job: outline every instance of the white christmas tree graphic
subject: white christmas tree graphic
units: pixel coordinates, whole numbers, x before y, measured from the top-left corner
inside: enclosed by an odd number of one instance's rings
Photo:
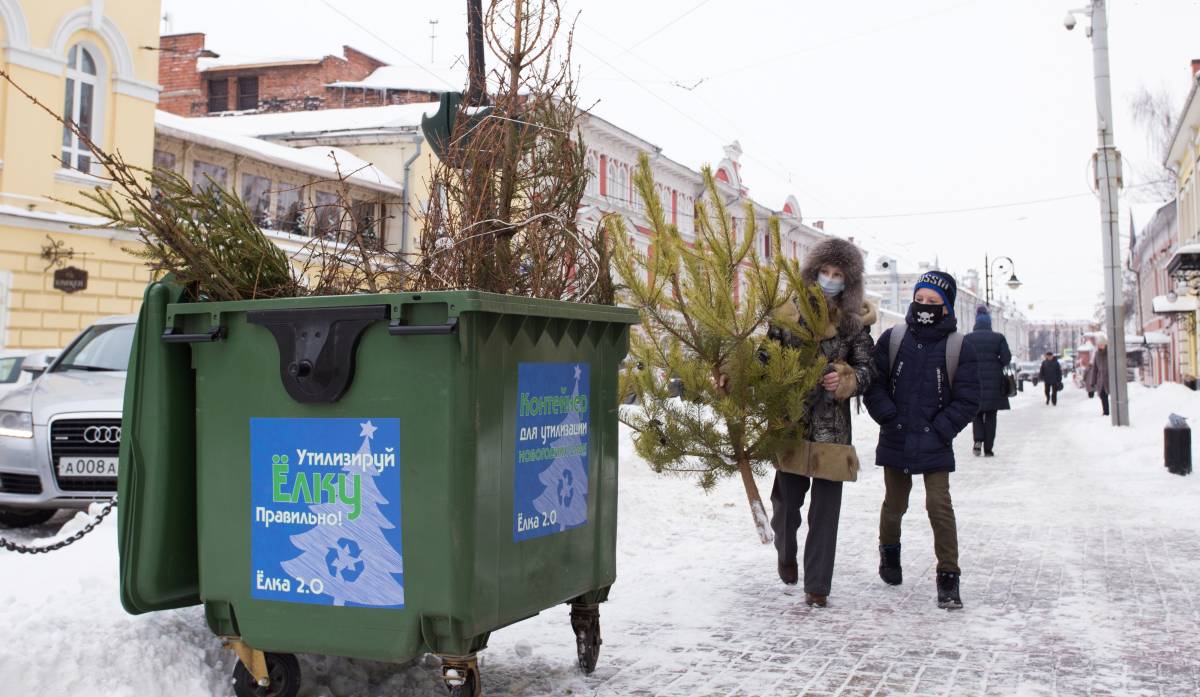
[[[342,511],[343,525],[318,525],[308,531],[290,537],[291,542],[302,554],[282,564],[282,569],[294,578],[305,580],[315,594],[323,593],[332,597],[334,605],[343,606],[348,603],[370,606],[399,606],[404,604],[404,588],[393,575],[403,573],[403,560],[383,533],[395,527],[383,514],[381,507],[389,503],[376,484],[376,478],[383,475],[373,468],[349,465],[340,470],[349,478],[359,474],[361,478],[361,514],[353,522],[348,519],[347,505],[334,502],[310,506],[311,512],[329,514],[335,518]],[[371,442],[377,429],[371,421],[360,424],[362,441],[358,454],[372,454]]]
[[[548,467],[539,474],[539,481],[546,488],[533,502],[535,510],[544,515],[557,510],[557,518],[551,527],[561,531],[585,523],[587,519],[587,504],[588,482],[584,461],[585,455],[571,455],[557,458],[551,461]],[[548,444],[552,448],[567,448],[580,445],[583,441],[582,436],[565,436]],[[560,423],[565,424],[580,424],[588,415],[572,412]],[[578,397],[582,370],[577,364],[574,368],[574,386],[571,397]]]

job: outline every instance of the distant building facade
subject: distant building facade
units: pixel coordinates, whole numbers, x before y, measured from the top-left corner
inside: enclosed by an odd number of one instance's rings
[[[160,109],[183,116],[199,116],[232,112],[284,112],[436,101],[438,92],[450,88],[445,85],[432,85],[430,76],[411,76],[411,71],[393,67],[350,46],[343,46],[343,56],[332,56],[246,59],[226,58],[206,48],[206,36],[200,32],[162,36],[159,40],[159,80],[163,89],[160,101]]]
[[[1023,312],[1007,300],[986,302],[984,289],[979,287],[979,273],[972,268],[957,275],[958,293],[954,309],[959,321],[959,331],[965,333],[973,330],[977,307],[981,305],[989,305],[994,330],[1005,335],[1015,360],[1024,360],[1028,358],[1029,322]],[[928,262],[919,262],[915,272],[900,270],[899,261],[893,258],[881,256],[875,259],[872,273],[868,274],[866,281],[867,290],[881,298],[882,309],[899,317],[904,317],[912,300],[916,284],[924,273],[934,269],[934,265]]]
[[[1159,209],[1151,219],[1134,238],[1130,254],[1130,268],[1134,275],[1137,290],[1136,307],[1133,319],[1145,344],[1142,377],[1146,384],[1157,385],[1166,382],[1184,382],[1184,375],[1195,375],[1189,348],[1189,320],[1186,313],[1160,313],[1168,296],[1176,292],[1177,283],[1168,271],[1169,263],[1179,248],[1178,209],[1176,201],[1172,200]]]

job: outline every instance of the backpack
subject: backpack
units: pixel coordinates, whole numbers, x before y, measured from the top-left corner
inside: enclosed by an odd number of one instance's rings
[[[949,384],[952,389],[960,358],[964,335],[958,332],[953,332],[947,336],[946,352],[945,356]],[[908,332],[906,325],[899,333],[893,328],[890,334],[889,357],[889,373],[894,370],[895,362],[904,338]]]

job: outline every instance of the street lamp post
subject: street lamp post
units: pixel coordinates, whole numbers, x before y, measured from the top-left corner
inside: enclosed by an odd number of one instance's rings
[[[1121,175],[1119,154],[1114,144],[1107,29],[1106,0],[1092,0],[1090,7],[1069,11],[1063,23],[1069,31],[1075,27],[1075,14],[1091,19],[1088,34],[1092,41],[1097,122],[1098,146],[1095,161],[1095,173],[1099,190],[1106,304],[1105,312],[1109,348],[1107,352],[1109,391],[1112,401],[1111,417],[1113,426],[1129,426],[1129,418],[1126,376],[1125,320],[1124,303],[1118,298],[1123,292],[1117,194]]]
[[[1006,256],[991,259],[985,254],[985,303],[990,307],[993,296],[993,279],[996,272],[1003,273],[1010,273],[1010,277],[1006,283],[1013,291],[1022,285],[1015,274],[1015,264],[1011,258]]]

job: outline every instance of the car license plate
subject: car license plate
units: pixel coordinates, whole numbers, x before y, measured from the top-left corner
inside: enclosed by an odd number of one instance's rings
[[[72,457],[70,458],[58,458],[58,477],[117,477],[119,457]]]

